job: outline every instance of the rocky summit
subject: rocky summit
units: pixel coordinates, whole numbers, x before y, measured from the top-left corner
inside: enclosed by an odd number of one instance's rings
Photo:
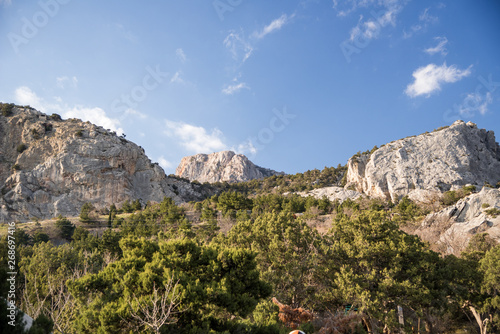
[[[282,175],[283,173],[257,166],[250,161],[245,155],[237,154],[232,151],[223,151],[210,154],[197,154],[192,156],[184,157],[177,168],[175,174],[180,177],[188,179],[191,181],[195,180],[202,183],[206,182],[210,183],[227,181],[231,183],[234,182],[248,181],[254,179],[260,179],[274,175]]]
[[[10,115],[0,117],[0,221],[26,220],[32,217],[43,218],[50,218],[58,215],[71,216],[77,215],[85,202],[91,202],[97,209],[109,207],[113,203],[118,205],[126,200],[140,199],[144,204],[148,201],[161,201],[164,196],[171,197],[178,203],[186,201],[203,199],[205,188],[176,178],[167,177],[161,167],[149,159],[142,148],[109,130],[77,119],[62,120],[59,115],[49,116],[28,107],[14,107]]]
[[[421,202],[431,200],[445,191],[457,189],[468,184],[480,186],[487,184],[495,185],[500,179],[500,149],[493,132],[478,128],[476,124],[469,122],[457,121],[450,126],[427,133],[394,141],[381,147],[370,153],[358,154],[349,159],[346,188],[361,192],[369,196],[389,199],[396,201],[407,194],[413,200]]]

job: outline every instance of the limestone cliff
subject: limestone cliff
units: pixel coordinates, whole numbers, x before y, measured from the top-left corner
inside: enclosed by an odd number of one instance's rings
[[[237,154],[231,151],[224,151],[210,154],[199,154],[183,158],[176,170],[175,174],[180,177],[188,179],[192,181],[196,180],[202,183],[207,182],[211,183],[218,182],[235,182],[246,181],[254,179],[260,179],[274,175],[283,174],[272,170],[263,168],[255,165],[245,156],[241,154]]]
[[[458,255],[467,245],[469,240],[474,234],[487,232],[495,241],[500,242],[500,205],[500,189],[496,189],[485,187],[478,193],[472,194],[460,200],[454,205],[448,207],[438,212],[429,214],[424,220],[421,225],[414,233],[418,235],[423,239],[439,246],[439,250],[444,253]]]
[[[172,197],[177,203],[190,200],[204,199],[204,188],[175,178],[168,178],[160,166],[151,162],[142,148],[110,131],[95,125],[75,119],[62,120],[58,115],[49,116],[30,108],[15,107],[11,116],[0,116],[0,222],[14,219],[23,221],[32,217],[47,218],[56,216],[60,214],[69,216],[78,214],[81,207],[85,202],[91,202],[97,208],[109,207],[112,203],[119,204],[127,199],[131,200],[140,199],[144,204],[148,201],[161,201],[164,196]]]
[[[372,153],[353,156],[348,162],[347,182],[346,188],[357,190],[369,196],[386,198],[394,201],[407,194],[412,200],[423,201],[433,196],[438,196],[444,191],[461,187],[467,184],[482,186],[485,182],[495,185],[500,179],[500,149],[493,132],[477,128],[476,124],[469,122],[457,121],[449,127],[436,131],[398,140],[385,145]]]

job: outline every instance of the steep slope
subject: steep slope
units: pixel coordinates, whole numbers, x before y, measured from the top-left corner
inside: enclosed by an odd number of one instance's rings
[[[164,196],[171,197],[177,202],[200,199],[204,197],[204,188],[175,178],[167,177],[162,168],[150,161],[142,148],[110,131],[98,126],[75,119],[61,120],[58,115],[48,116],[31,108],[15,107],[11,116],[0,116],[0,221],[25,220],[31,217],[47,218],[59,215],[76,215],[85,202],[91,202],[97,208],[109,207],[112,203],[119,204],[126,200],[140,199],[144,204],[148,201],[161,201]]]
[[[211,183],[218,182],[237,182],[263,178],[274,175],[285,174],[257,166],[250,161],[247,157],[241,154],[236,154],[230,150],[209,154],[199,154],[183,158],[176,170],[175,174],[180,177],[201,182],[207,182]]]
[[[500,149],[493,132],[477,128],[476,124],[469,122],[457,121],[450,126],[441,130],[395,141],[384,146],[370,154],[356,155],[349,159],[346,188],[354,189],[367,195],[396,200],[408,194],[412,200],[423,201],[434,196],[439,196],[441,192],[471,184],[481,186],[486,182],[495,185],[500,179]]]
[[[440,246],[440,251],[448,254],[452,253],[458,255],[467,245],[469,240],[474,234],[486,232],[495,240],[500,243],[500,189],[496,189],[485,187],[478,193],[472,194],[460,200],[454,205],[448,207],[438,212],[429,214],[424,220],[421,225],[414,233],[418,235],[424,240]]]

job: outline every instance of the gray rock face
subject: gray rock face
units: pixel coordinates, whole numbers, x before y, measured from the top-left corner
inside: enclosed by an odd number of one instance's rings
[[[474,234],[487,232],[495,241],[500,242],[500,215],[491,214],[490,210],[495,209],[500,210],[500,189],[496,189],[485,187],[478,193],[472,194],[460,200],[454,205],[446,208],[438,212],[430,214],[425,218],[421,225],[414,233],[418,235],[423,239],[439,246],[440,250],[445,253],[458,255],[467,245],[469,240]]]
[[[325,196],[332,202],[337,200],[341,203],[347,199],[354,200],[364,195],[356,191],[350,190],[335,186],[330,186],[332,187],[327,187],[319,188],[304,192],[298,192],[297,194],[304,197],[311,196],[316,197],[314,198],[320,199]]]
[[[439,195],[444,191],[459,188],[467,184],[482,186],[486,182],[495,185],[500,179],[500,149],[493,132],[477,128],[476,124],[469,122],[457,121],[450,126],[444,129],[398,140],[385,145],[369,155],[353,156],[348,162],[347,182],[346,188],[351,188],[370,196],[396,200],[407,195],[413,200],[422,202]]]
[[[141,147],[101,127],[75,119],[61,120],[41,113],[31,108],[14,108],[14,114],[9,117],[0,116],[0,221],[26,220],[31,217],[46,218],[62,215],[70,216],[77,215],[85,202],[91,202],[98,209],[121,203],[126,200],[140,199],[144,203],[151,201],[160,202],[164,196],[172,197],[177,203],[204,198],[203,188],[174,178],[167,177],[160,166],[152,163]],[[27,148],[23,151],[18,147],[23,142]]]
[[[245,156],[241,154],[237,154],[231,151],[224,151],[210,154],[199,154],[183,158],[176,170],[175,174],[180,177],[188,179],[192,181],[196,180],[202,183],[207,182],[211,183],[218,182],[237,182],[246,181],[254,179],[260,179],[274,175],[283,175],[284,173],[280,173],[272,170],[263,168],[255,165]]]

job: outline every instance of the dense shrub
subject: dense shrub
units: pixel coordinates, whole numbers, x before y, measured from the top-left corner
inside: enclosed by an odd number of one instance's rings
[[[15,105],[11,103],[1,103],[1,112],[3,116],[7,117],[12,115],[12,110]]]
[[[27,149],[27,145],[23,143],[22,143],[18,145],[16,149],[18,153],[21,153]]]

